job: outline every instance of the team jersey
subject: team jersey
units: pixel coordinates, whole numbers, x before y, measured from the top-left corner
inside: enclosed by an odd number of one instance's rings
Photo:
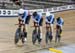
[[[33,15],[33,21],[39,23],[42,17],[42,15],[40,14],[36,14],[38,15],[34,17]]]
[[[29,14],[28,10],[24,10],[24,12],[22,16],[20,16],[22,14],[17,14],[24,20],[25,23],[27,17]]]
[[[48,15],[50,16],[46,16],[46,23],[54,24],[54,15],[52,14]]]
[[[58,24],[61,28],[64,23],[63,19],[61,17],[59,21],[57,21],[57,26]]]

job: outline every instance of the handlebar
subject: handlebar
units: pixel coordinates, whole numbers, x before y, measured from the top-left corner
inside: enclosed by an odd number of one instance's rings
[[[38,26],[29,26],[32,27],[40,27]]]
[[[17,25],[26,25],[24,24],[14,24]]]

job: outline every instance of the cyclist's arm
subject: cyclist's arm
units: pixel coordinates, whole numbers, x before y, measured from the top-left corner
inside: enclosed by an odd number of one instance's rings
[[[47,16],[45,21],[48,23],[50,23],[50,21],[48,21],[48,17]]]
[[[32,17],[33,22],[38,22],[33,16]]]
[[[33,19],[34,22],[39,22],[35,19]]]
[[[19,13],[18,15],[18,19],[22,19],[21,15]]]
[[[48,23],[50,23],[47,18],[46,21]]]
[[[64,25],[64,21],[62,21],[62,25]]]
[[[41,19],[42,17],[43,19],[43,16],[39,14],[37,17],[38,17],[38,21],[37,22],[39,23]]]
[[[63,24],[64,26],[64,21]]]
[[[52,23],[54,18],[54,15],[52,15],[52,17],[50,21],[50,23]]]
[[[53,17],[50,21],[51,24],[53,20]]]

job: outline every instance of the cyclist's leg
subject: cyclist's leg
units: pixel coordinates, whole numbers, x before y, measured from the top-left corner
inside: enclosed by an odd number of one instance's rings
[[[51,43],[52,41],[52,37],[53,39],[52,32],[48,32],[51,33],[49,35],[49,39]]]
[[[23,34],[24,40],[24,42],[27,41],[27,31],[25,30],[27,30],[26,26],[27,28],[26,22],[27,24],[27,20],[23,19],[24,20],[23,25],[24,23],[23,27],[23,31],[24,35]]]
[[[53,35],[53,24],[50,24],[51,31],[52,33],[52,37]]]
[[[42,29],[43,19],[42,17],[39,23],[40,29],[39,27],[40,31],[40,42],[42,39]]]
[[[38,31],[38,36],[39,38],[38,39],[40,44],[42,40],[42,26],[39,26]]]
[[[49,33],[49,27],[48,29],[49,23],[46,23],[46,35],[45,36],[46,44],[48,44],[49,35],[48,31]]]
[[[26,19],[27,21],[26,20],[27,24],[29,24],[31,16],[32,15],[28,15]]]
[[[42,31],[42,26],[40,26],[40,38],[42,41],[42,34],[43,36]]]
[[[56,32],[55,41],[56,44],[58,37],[57,33],[58,34],[57,30],[56,28]]]
[[[46,40],[45,38],[46,41],[46,44],[48,44],[49,34],[48,36],[48,31],[46,31],[46,37],[45,35]]]
[[[60,29],[60,36],[62,33],[62,26]]]
[[[22,42],[25,43],[23,42],[27,41],[27,35],[26,28],[25,27],[27,26],[23,25],[23,34],[22,39],[23,37]]]
[[[40,32],[40,28],[38,26],[38,30],[37,28],[38,32],[37,37],[39,45],[40,44],[42,39],[41,39],[40,35],[41,36]]]
[[[59,44],[60,43],[61,37],[59,34],[58,39]]]
[[[59,26],[57,24],[56,26],[56,31],[55,42],[56,43],[58,39],[58,30]]]
[[[27,32],[30,19],[31,16],[27,16],[25,22],[24,20],[25,26],[24,24],[24,29],[25,41],[27,41]]]
[[[49,38],[50,42],[52,42],[53,34],[53,24],[49,24]]]
[[[60,42],[61,38],[62,29],[60,25],[59,31],[58,42]]]

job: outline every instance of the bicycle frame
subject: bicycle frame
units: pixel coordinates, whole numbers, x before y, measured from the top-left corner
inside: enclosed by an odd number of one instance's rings
[[[46,24],[46,44],[48,44],[48,40],[50,40],[51,43],[52,40],[52,36],[53,38],[52,34],[52,30],[50,24]]]
[[[24,43],[24,37],[22,32],[23,32],[21,29],[22,25],[24,25],[21,21],[17,24],[14,25],[18,25],[18,27],[15,34],[15,44],[17,44],[20,38],[21,40],[22,38],[22,43]],[[18,32],[18,36],[17,34]]]
[[[41,41],[40,36],[40,28],[38,24],[39,23],[34,23],[36,24],[32,27],[35,27],[32,34],[32,41],[34,45],[36,41],[38,38],[38,41],[39,45]]]

